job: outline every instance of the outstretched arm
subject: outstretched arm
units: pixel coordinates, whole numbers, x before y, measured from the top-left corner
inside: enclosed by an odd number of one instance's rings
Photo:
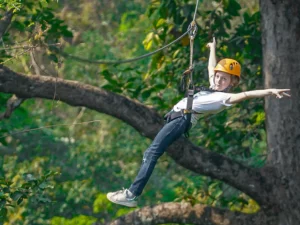
[[[214,69],[216,65],[216,44],[215,37],[213,37],[213,42],[208,43],[207,46],[208,47],[210,48],[210,52],[208,66],[208,71],[209,77],[210,87],[211,89],[214,85]]]
[[[282,98],[284,96],[290,97],[290,95],[285,92],[290,92],[290,89],[266,89],[264,90],[256,90],[243,92],[235,94],[231,94],[231,97],[225,102],[231,104],[232,104],[240,102],[247,99],[255,98],[266,97],[264,96],[274,95],[278,98]]]

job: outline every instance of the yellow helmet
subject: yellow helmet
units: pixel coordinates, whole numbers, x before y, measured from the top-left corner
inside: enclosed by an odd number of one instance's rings
[[[240,77],[241,71],[241,67],[239,63],[236,60],[232,59],[227,58],[220,60],[214,69],[215,72],[220,71],[233,75]]]

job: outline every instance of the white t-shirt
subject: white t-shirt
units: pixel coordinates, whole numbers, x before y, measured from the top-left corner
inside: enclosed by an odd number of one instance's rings
[[[199,91],[201,92],[196,93],[193,98],[193,103],[192,110],[197,113],[192,113],[191,123],[192,121],[193,127],[197,122],[197,120],[205,115],[210,114],[215,114],[223,110],[227,107],[229,107],[233,104],[229,104],[225,102],[230,98],[230,94],[229,93],[219,92]],[[187,105],[187,98],[184,98],[176,104],[173,108],[173,110],[177,112],[183,109],[186,109]]]

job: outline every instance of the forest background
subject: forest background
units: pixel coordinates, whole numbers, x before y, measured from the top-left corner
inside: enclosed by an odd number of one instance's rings
[[[177,90],[182,72],[189,67],[189,41],[188,36],[165,50],[147,58],[127,64],[99,64],[94,60],[121,60],[135,57],[155,50],[174,40],[186,31],[192,19],[196,1],[181,0],[123,1],[90,0],[56,1],[34,1],[2,0],[0,4],[2,19],[9,10],[14,13],[11,23],[0,41],[0,56],[1,64],[15,71],[33,76],[42,75],[78,81],[120,94],[140,102],[155,110],[162,116],[184,95]],[[143,152],[151,142],[127,124],[113,117],[82,107],[73,107],[57,100],[31,99],[22,100],[21,104],[11,114],[7,112],[6,103],[13,95],[0,93],[0,108],[1,112],[0,131],[0,174],[1,190],[0,194],[1,220],[3,224],[84,224],[105,223],[127,213],[132,210],[112,204],[106,200],[106,193],[129,186],[135,176],[141,162]],[[202,0],[199,5],[196,18],[199,30],[195,40],[194,58],[195,62],[194,82],[200,85],[208,85],[207,64],[209,51],[205,45],[215,36],[217,41],[217,58],[229,57],[237,59],[242,65],[242,75],[241,86],[235,91],[242,91],[263,88],[261,65],[262,61],[260,25],[260,15],[257,1],[238,1],[232,0],[214,1]],[[264,112],[262,99],[243,102],[220,114],[202,119],[190,133],[190,140],[195,144],[225,155],[252,167],[263,167],[267,155]],[[259,209],[258,205],[246,195],[221,181],[198,175],[179,166],[165,154],[160,160],[139,202],[140,207],[158,204],[164,202],[188,202],[228,208],[248,213],[255,212]],[[84,62],[61,54],[61,52],[88,59]],[[47,128],[21,132],[27,129],[46,127]]]

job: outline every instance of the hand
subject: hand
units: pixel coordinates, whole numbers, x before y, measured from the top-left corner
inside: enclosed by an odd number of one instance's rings
[[[210,48],[211,49],[212,48],[216,48],[216,44],[215,37],[213,37],[213,42],[209,42],[206,46]]]
[[[291,97],[291,95],[286,93],[286,92],[290,92],[290,89],[271,89],[271,94],[276,96],[276,98],[281,98],[285,96],[290,97]]]

